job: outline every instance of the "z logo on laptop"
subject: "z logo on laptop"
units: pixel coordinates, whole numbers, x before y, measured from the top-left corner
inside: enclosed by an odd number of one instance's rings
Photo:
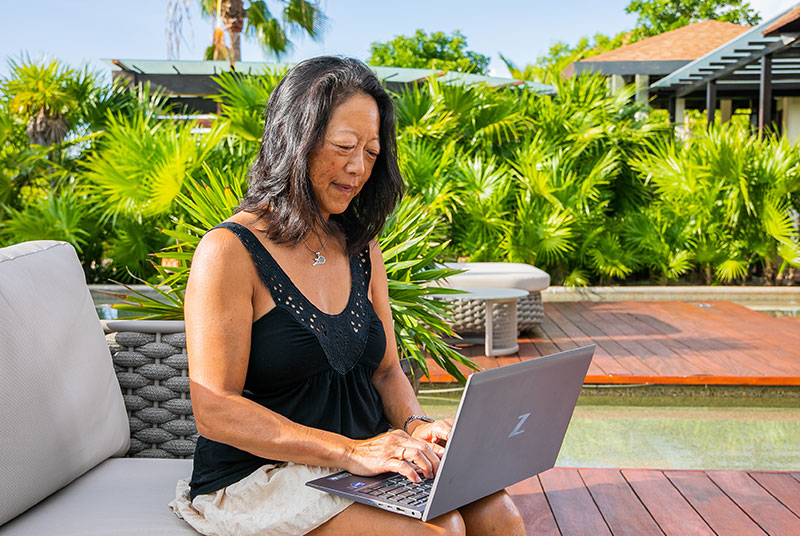
[[[513,431],[509,434],[508,438],[524,433],[526,431],[521,428],[530,415],[530,413],[528,413],[519,416],[519,421]]]

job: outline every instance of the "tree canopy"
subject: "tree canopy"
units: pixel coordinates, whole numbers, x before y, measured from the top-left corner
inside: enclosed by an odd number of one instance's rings
[[[633,35],[634,39],[639,39],[659,34],[696,22],[704,20],[715,20],[745,25],[754,25],[760,22],[761,17],[750,5],[749,1],[743,0],[631,0],[625,10],[627,14],[638,14],[637,25]]]
[[[413,36],[400,35],[387,42],[373,42],[370,46],[369,64],[379,66],[388,66],[412,68],[424,68],[480,74],[486,74],[490,59],[489,57],[473,51],[467,50],[467,39],[458,29],[449,35],[442,32],[432,32],[429,36],[423,29],[418,29]]]
[[[279,59],[291,51],[292,42],[289,36],[295,37],[304,34],[316,40],[321,39],[325,29],[327,19],[320,7],[319,0],[272,0],[273,7],[280,10],[279,15],[270,10],[266,0],[218,0],[198,0],[203,16],[214,20],[215,25],[211,44],[206,51],[204,59],[237,61],[241,61],[241,35],[257,41],[265,53]],[[168,0],[167,20],[168,54],[170,58],[178,59],[183,25],[189,22],[189,0]],[[225,43],[225,32],[227,32],[229,44]]]
[[[622,31],[612,37],[599,33],[592,37],[581,37],[575,45],[560,41],[554,43],[545,55],[538,57],[534,63],[521,68],[517,67],[511,60],[501,56],[513,77],[552,83],[569,64],[606,52],[651,36],[666,32],[701,20],[716,20],[745,25],[755,25],[761,21],[760,15],[752,8],[748,0],[630,0],[624,11],[638,16],[636,29]]]

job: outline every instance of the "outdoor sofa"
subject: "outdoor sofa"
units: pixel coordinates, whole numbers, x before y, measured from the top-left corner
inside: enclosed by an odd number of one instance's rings
[[[178,334],[169,342],[151,340],[152,335],[127,334],[128,343],[141,345],[134,351],[123,346],[114,347],[116,364],[112,362],[107,341],[97,315],[75,250],[65,242],[35,241],[0,249],[0,492],[0,536],[33,535],[166,535],[197,534],[184,522],[176,517],[167,505],[174,495],[176,480],[190,476],[192,462],[188,459],[147,458],[142,456],[177,456],[192,451],[195,435],[185,375],[185,352]]]

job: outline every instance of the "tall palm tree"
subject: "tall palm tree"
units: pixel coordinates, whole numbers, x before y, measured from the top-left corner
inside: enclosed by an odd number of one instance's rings
[[[206,59],[228,59],[232,62],[241,61],[241,36],[252,38],[258,41],[264,51],[268,54],[279,58],[289,52],[292,47],[289,35],[305,34],[314,39],[320,39],[324,31],[326,18],[319,5],[319,0],[272,0],[282,11],[279,18],[273,15],[265,0],[199,0],[203,15],[215,19],[215,27],[212,45],[206,52]],[[168,34],[171,42],[175,40],[174,36],[179,35],[186,13],[186,9],[175,9],[175,5],[184,2],[184,7],[188,0],[170,0],[168,11]],[[220,38],[223,27],[229,38],[230,47],[225,47]],[[172,45],[170,53],[174,50]]]

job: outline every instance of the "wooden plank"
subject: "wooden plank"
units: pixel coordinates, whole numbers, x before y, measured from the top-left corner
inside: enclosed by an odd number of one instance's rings
[[[542,321],[541,330],[558,346],[561,351],[575,348],[580,346],[571,338],[555,323],[553,321],[547,313],[547,308]]]
[[[618,469],[579,469],[580,474],[583,480],[610,529],[615,536],[634,535],[652,535],[659,536],[663,533],[652,517],[639,500]]]
[[[555,308],[551,308],[547,314],[554,322],[558,322],[559,326],[570,338],[572,348],[595,343],[595,341],[586,335],[575,326]],[[629,375],[630,373],[624,366],[615,359],[600,345],[598,345],[592,360],[592,365],[596,365],[602,371],[603,377],[613,377],[619,375]],[[569,349],[569,347],[559,341],[559,346],[563,349]]]
[[[768,534],[800,534],[800,519],[763,488],[745,472],[724,470],[726,471],[705,471],[709,478]]]
[[[761,366],[748,355],[741,351],[741,344],[735,333],[726,332],[725,327],[703,315],[703,310],[693,305],[680,302],[653,303],[653,310],[662,312],[681,330],[681,334],[674,337],[695,351],[709,358],[717,361],[729,371],[728,376],[759,376],[778,372]]]
[[[541,486],[538,476],[534,476],[507,488],[525,521],[526,532],[531,535],[561,536],[554,517]]]
[[[574,306],[578,314],[609,336],[615,338],[619,344],[633,354],[658,375],[669,376],[679,376],[690,375],[698,372],[696,368],[687,365],[682,358],[653,339],[639,336],[637,331],[613,314],[609,315],[604,309],[604,304],[594,307],[586,303],[576,303]]]
[[[711,307],[702,309],[696,308],[701,314],[696,316],[707,326],[716,328],[722,333],[732,336],[734,341],[749,354],[766,351],[778,361],[785,361],[797,370],[798,358],[797,354],[786,350],[800,345],[800,331],[788,328],[780,323],[773,317],[729,302],[719,301],[711,303]]]
[[[800,483],[789,474],[781,473],[755,472],[749,472],[750,476],[754,479],[775,498],[797,515],[800,515]]]
[[[726,495],[701,471],[664,471],[665,475],[691,505],[703,518],[718,536],[733,536],[764,535],[764,531],[753,521]]]
[[[577,469],[555,467],[539,475],[541,484],[560,530],[562,534],[572,536],[585,535],[589,536],[612,535],[601,514],[585,486]]]
[[[545,314],[542,323],[542,332],[551,342],[557,346],[559,351],[563,351],[580,347],[577,343],[570,338]],[[598,362],[605,358],[598,358],[597,349],[587,372],[587,377],[598,376],[607,376],[606,372]]]
[[[683,333],[682,340],[696,350],[702,352],[723,364],[730,372],[729,376],[784,376],[782,372],[757,359],[753,359],[752,353],[754,349],[748,348],[748,354],[742,350],[746,347],[734,327],[729,327],[719,319],[709,318],[705,310],[684,302],[657,302],[653,304],[653,310],[662,311],[672,316],[672,320],[676,326],[680,326]]]
[[[709,313],[716,313],[723,317],[732,317],[738,315],[741,320],[740,325],[736,326],[738,332],[748,337],[757,346],[781,351],[786,355],[786,349],[797,347],[800,343],[800,323],[794,325],[783,322],[779,319],[757,311],[753,311],[733,303],[727,302],[714,302],[714,311]],[[793,362],[798,363],[797,356],[795,352]]]
[[[641,312],[638,307],[632,308],[628,307],[626,311],[617,313],[617,317],[625,317],[630,326],[640,332],[645,339],[652,341],[653,350],[658,351],[663,347],[662,353],[672,353],[680,357],[689,369],[689,375],[699,376],[712,375],[727,375],[728,371],[721,363],[706,356],[701,352],[695,350],[672,335],[680,335],[681,332],[660,319],[653,317],[645,306]],[[646,305],[637,303],[636,306]]]
[[[598,347],[596,354],[599,366],[609,374],[653,376],[655,371],[644,365],[616,342],[606,337],[602,332],[570,310],[568,303],[553,303],[550,312],[551,317],[580,344],[583,343],[588,344],[595,343]]]
[[[719,338],[719,326],[698,326],[698,319],[693,317],[694,309],[675,311],[676,306],[665,303],[653,303],[651,310],[659,313],[673,322],[673,327],[679,331],[667,335],[675,344],[685,348],[684,357],[698,368],[698,376],[716,376],[722,378],[742,377],[745,383],[760,383],[760,379],[747,382],[747,378],[759,378],[770,375],[770,370],[766,370],[750,356],[737,349],[735,337]],[[645,322],[652,323],[651,318],[643,318]],[[724,383],[738,383],[733,380]],[[678,304],[683,308],[687,304]],[[716,380],[708,383],[718,383]]]
[[[681,302],[549,303],[545,303],[545,315],[540,329],[519,337],[519,353],[509,356],[485,357],[481,346],[464,347],[459,350],[485,368],[493,368],[592,343],[598,345],[584,383],[632,384],[637,383],[698,385],[800,385],[800,352],[793,348],[800,348],[800,320],[787,325],[779,319],[726,302],[711,302],[712,307],[702,308],[693,303]],[[431,366],[431,382],[453,382],[453,378],[437,367]],[[472,372],[464,367],[459,367],[466,375]]]
[[[682,536],[686,535],[707,536],[715,535],[706,523],[681,495],[661,471],[651,470],[622,470],[623,475],[643,504],[667,536]]]

